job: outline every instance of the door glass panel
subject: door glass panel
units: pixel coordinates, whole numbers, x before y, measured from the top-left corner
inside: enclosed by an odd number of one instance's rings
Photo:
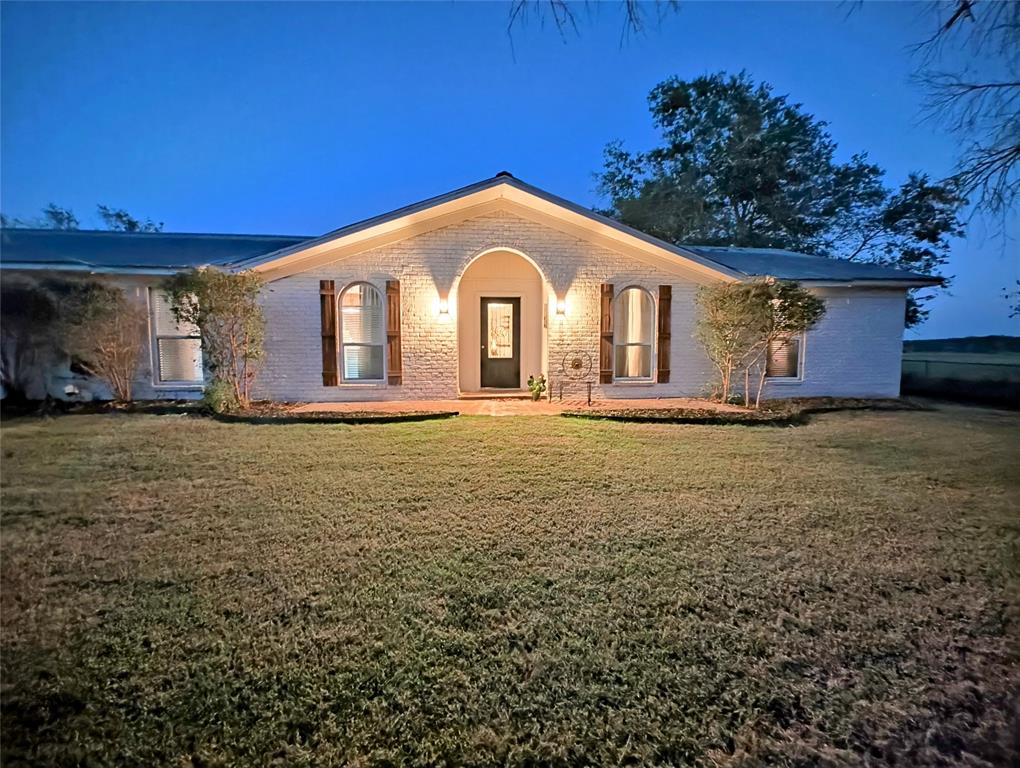
[[[508,303],[489,303],[487,311],[488,339],[487,351],[489,359],[508,359],[513,357],[513,305]]]

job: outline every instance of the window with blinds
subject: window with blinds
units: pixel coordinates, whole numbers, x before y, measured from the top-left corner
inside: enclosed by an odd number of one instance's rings
[[[624,380],[650,380],[652,375],[652,347],[654,335],[654,303],[649,293],[643,289],[632,287],[622,291],[615,300],[614,335],[614,378]]]
[[[169,298],[165,292],[151,288],[149,294],[156,384],[201,384],[203,380],[203,370],[200,335],[197,327],[189,324],[178,323],[171,310]]]
[[[345,381],[379,381],[384,379],[384,361],[386,337],[383,298],[381,292],[367,284],[356,284],[346,289],[340,299],[340,325],[342,376]]]
[[[802,336],[797,335],[780,338],[772,341],[769,346],[766,368],[766,377],[771,378],[798,378],[800,374],[800,364],[802,340]]]

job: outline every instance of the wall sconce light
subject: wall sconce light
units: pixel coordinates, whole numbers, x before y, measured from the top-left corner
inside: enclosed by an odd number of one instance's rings
[[[448,299],[442,298],[444,299],[440,299],[438,313],[441,319],[449,319],[449,304]]]
[[[564,299],[558,299],[556,303],[556,310],[555,310],[557,318],[564,318],[566,314],[566,303]]]

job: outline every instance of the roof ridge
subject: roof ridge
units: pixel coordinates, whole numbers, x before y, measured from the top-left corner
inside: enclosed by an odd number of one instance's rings
[[[802,251],[796,251],[789,248],[776,246],[747,246],[725,245],[705,244],[684,242],[680,244],[680,247],[698,248],[720,250],[739,250],[762,251],[777,251],[806,256],[814,256],[820,254],[809,254]]]

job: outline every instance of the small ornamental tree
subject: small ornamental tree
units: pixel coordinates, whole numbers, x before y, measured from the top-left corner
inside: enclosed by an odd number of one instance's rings
[[[702,288],[697,299],[701,312],[696,328],[696,335],[719,374],[719,394],[724,403],[730,400],[736,378],[743,372],[744,383],[743,390],[745,405],[750,405],[750,377],[753,370],[757,378],[755,408],[759,406],[766,376],[768,352],[772,344],[779,340],[809,330],[825,313],[825,302],[796,283],[765,279],[746,283],[721,283]]]
[[[826,309],[824,301],[795,282],[777,281],[764,284],[760,290],[755,292],[756,309],[761,319],[759,326],[760,338],[749,366],[757,369],[758,378],[755,396],[755,409],[759,407],[767,373],[767,360],[769,351],[774,343],[805,332],[811,328],[824,316]],[[745,403],[750,394],[745,389]]]
[[[752,295],[758,284],[734,282],[716,284],[702,288],[696,297],[701,312],[696,327],[695,336],[703,346],[718,375],[718,396],[724,402],[728,402],[732,393],[734,378],[746,365],[746,361],[753,356],[761,338],[760,327],[760,313],[756,311],[760,303],[753,300]]]
[[[204,268],[180,273],[169,279],[164,286],[170,298],[171,309],[178,322],[197,326],[201,336],[203,359],[212,376],[211,389],[215,389],[222,403],[224,389],[232,396],[239,407],[250,406],[250,388],[262,360],[265,325],[264,313],[258,299],[263,283],[260,276],[253,272],[230,273],[211,268]]]
[[[65,343],[68,353],[76,363],[91,375],[106,383],[117,401],[126,402],[132,400],[132,386],[142,351],[147,318],[144,307],[130,301],[121,288],[95,283],[86,283],[72,287],[65,302]]]

